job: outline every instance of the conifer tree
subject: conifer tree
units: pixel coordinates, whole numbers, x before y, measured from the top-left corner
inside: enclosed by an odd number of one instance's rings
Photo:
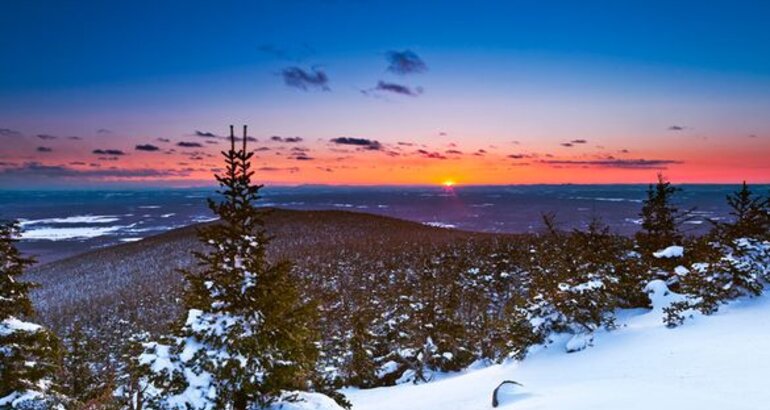
[[[724,234],[733,239],[743,237],[758,239],[765,237],[770,233],[770,213],[768,213],[770,199],[766,198],[762,198],[752,192],[744,180],[739,190],[727,196],[727,201],[730,208],[730,215],[734,218],[732,222],[720,225]]]
[[[81,323],[77,321],[73,325],[65,341],[67,351],[63,361],[61,383],[63,389],[69,397],[84,403],[98,393],[99,381],[93,370],[93,362],[95,361],[93,357],[94,343],[84,331]]]
[[[309,389],[317,357],[314,332],[311,325],[316,311],[314,305],[304,300],[289,263],[272,263],[267,260],[266,248],[270,238],[263,227],[262,212],[256,205],[262,186],[252,183],[251,152],[247,151],[245,126],[242,148],[237,149],[231,126],[231,149],[223,153],[226,164],[225,173],[216,176],[220,186],[221,201],[209,200],[209,206],[220,220],[201,229],[198,236],[210,251],[194,254],[199,263],[198,269],[183,272],[189,284],[186,299],[187,314],[170,348],[160,344],[150,344],[140,361],[156,373],[152,384],[165,390],[160,401],[161,406],[176,408],[243,410],[261,408],[276,400],[285,391]],[[171,366],[162,366],[166,359]]]
[[[17,408],[34,409],[54,408],[54,403],[61,402],[62,397],[56,394],[53,382],[60,358],[57,338],[52,333],[41,326],[26,320],[34,314],[29,294],[33,284],[19,280],[25,269],[33,261],[22,257],[15,245],[19,232],[19,227],[16,222],[0,224],[0,408]]]
[[[652,253],[673,245],[680,245],[684,239],[679,227],[688,213],[680,211],[673,203],[673,196],[680,190],[672,185],[662,174],[658,174],[658,181],[654,186],[650,185],[647,192],[647,197],[644,201],[640,215],[642,219],[641,229],[636,235],[637,244],[642,252],[643,257],[647,258],[651,257]]]

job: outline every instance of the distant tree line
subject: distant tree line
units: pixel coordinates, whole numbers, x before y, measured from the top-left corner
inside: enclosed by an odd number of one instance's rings
[[[232,137],[230,150],[224,152],[226,168],[218,178],[222,200],[208,204],[221,221],[200,230],[199,238],[207,250],[195,254],[199,267],[185,271],[184,314],[165,332],[151,334],[130,327],[116,335],[102,335],[75,322],[61,339],[35,322],[28,293],[32,285],[19,280],[30,261],[21,257],[14,244],[19,225],[10,223],[0,226],[0,408],[147,409],[257,409],[295,399],[300,392],[313,391],[329,395],[344,407],[350,405],[337,390],[345,386],[370,387],[431,381],[436,373],[462,370],[477,361],[492,363],[524,359],[532,346],[547,344],[556,333],[573,335],[567,350],[580,350],[590,343],[593,331],[614,328],[618,309],[650,307],[650,292],[662,288],[678,297],[664,309],[664,323],[674,328],[696,313],[711,314],[733,298],[760,295],[770,277],[770,198],[753,193],[746,183],[727,199],[732,218],[714,221],[709,234],[691,238],[681,231],[691,211],[678,209],[674,198],[679,190],[661,176],[649,189],[641,209],[641,230],[632,238],[616,234],[598,218],[582,229],[563,231],[554,215],[544,215],[542,232],[530,235],[482,237],[415,247],[406,239],[394,258],[371,258],[367,253],[338,251],[339,258],[307,264],[300,270],[288,261],[268,262],[265,248],[271,239],[263,227],[263,211],[257,208],[261,186],[252,183],[251,154]],[[109,341],[107,356],[100,347],[100,340]],[[127,344],[111,345],[117,339],[131,339]]]

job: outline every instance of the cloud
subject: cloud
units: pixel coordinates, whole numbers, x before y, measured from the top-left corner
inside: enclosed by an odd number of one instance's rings
[[[38,146],[36,150],[38,152],[44,153],[48,153],[53,152],[53,149],[50,147],[42,146]]]
[[[571,141],[569,141],[573,144],[586,144],[588,141],[584,139],[575,139]]]
[[[193,142],[179,141],[176,145],[180,147],[189,148],[193,148],[202,147],[201,143]]]
[[[304,153],[299,153],[289,157],[291,159],[303,161],[308,161],[316,159],[314,158],[309,156]]]
[[[43,140],[54,140],[58,138],[57,136],[45,134],[40,134],[36,135],[37,138]]]
[[[141,144],[135,146],[135,150],[142,151],[158,151],[160,148],[156,146],[151,144]]]
[[[387,70],[398,75],[403,75],[426,72],[428,68],[424,61],[415,53],[410,50],[406,50],[402,51],[387,51],[386,58],[389,64]]]
[[[462,155],[463,153],[463,152],[458,150],[452,149],[453,150],[449,150],[445,151],[446,154],[457,155]]]
[[[526,154],[511,154],[506,157],[513,159],[521,159],[532,158],[532,155]]]
[[[288,67],[281,70],[281,75],[284,81],[285,85],[305,91],[312,89],[319,89],[323,91],[331,91],[328,85],[329,79],[326,73],[319,68],[315,67],[308,71],[298,67]]]
[[[382,150],[382,144],[378,141],[364,138],[346,137],[338,137],[330,140],[330,142],[335,144],[342,145],[347,145],[356,146],[368,150]]]
[[[204,131],[195,130],[193,134],[193,135],[198,137],[216,139],[221,137],[211,132],[202,132]]]
[[[684,161],[674,160],[658,160],[636,159],[602,159],[598,160],[542,160],[541,163],[557,166],[584,166],[606,168],[635,169],[663,169],[670,165],[682,164]]]
[[[82,140],[82,138],[78,136],[70,136],[68,137],[67,138],[67,139],[72,140]]]
[[[407,86],[399,84],[382,81],[379,81],[376,87],[372,89],[368,90],[362,90],[362,93],[367,94],[372,91],[377,91],[388,92],[407,96],[416,97],[422,94],[423,90],[420,86],[413,89]]]
[[[101,155],[105,155],[118,156],[127,155],[122,150],[112,149],[96,149],[91,152],[94,154]]]
[[[98,134],[111,134],[112,132],[111,130],[103,128],[96,130],[97,135]]]
[[[167,143],[171,142],[171,140],[167,138],[157,138],[157,141]]]
[[[300,169],[297,167],[271,167],[265,166],[267,167],[261,167],[257,169],[257,171],[266,172],[285,172],[294,173],[299,171]]]
[[[273,136],[269,139],[274,142],[291,143],[298,143],[303,141],[303,137],[294,136],[296,137],[289,137]]]
[[[426,150],[422,149],[415,151],[422,156],[426,158],[433,159],[439,159],[443,160],[447,159],[447,157],[440,153],[436,152],[430,152]]]
[[[686,129],[688,127],[684,126],[676,125],[671,125],[673,126],[669,126],[668,129],[670,131],[682,131]]]
[[[21,133],[17,131],[11,129],[5,128],[0,128],[0,136],[21,136]]]
[[[121,179],[142,178],[156,178],[185,176],[189,174],[183,171],[148,169],[115,169],[117,168],[80,170],[61,165],[45,165],[38,162],[28,162],[23,164],[0,171],[0,178],[9,178],[18,179],[39,177],[48,178],[56,178],[71,179],[75,178],[90,179],[117,178]]]
[[[574,146],[573,143],[569,142],[565,142],[567,143],[562,143],[559,145],[566,147],[572,147]]]

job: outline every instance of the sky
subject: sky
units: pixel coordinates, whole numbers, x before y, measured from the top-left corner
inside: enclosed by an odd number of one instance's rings
[[[256,180],[271,184],[439,184],[650,183],[660,171],[675,183],[770,183],[770,2],[670,2],[452,1],[369,1],[365,0],[209,2],[200,1],[126,2],[33,0],[0,4],[0,188],[95,186],[115,184],[193,186],[213,183],[212,173],[220,169],[230,125],[249,125],[249,147],[255,151]]]

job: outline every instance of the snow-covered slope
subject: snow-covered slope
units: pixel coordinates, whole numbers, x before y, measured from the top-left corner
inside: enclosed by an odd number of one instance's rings
[[[504,364],[466,372],[423,385],[404,385],[368,390],[351,389],[344,391],[357,410],[461,410],[490,409],[492,391],[502,380],[514,380],[524,384],[501,395],[500,409],[630,410],[634,409],[717,410],[770,409],[770,388],[767,381],[770,368],[770,296],[758,298],[741,300],[724,307],[715,315],[689,319],[679,328],[669,329],[662,324],[660,308],[649,311],[624,312],[617,320],[621,327],[614,331],[596,333],[592,347],[575,353],[564,353],[568,337],[559,338],[552,344],[533,353],[522,362]]]

